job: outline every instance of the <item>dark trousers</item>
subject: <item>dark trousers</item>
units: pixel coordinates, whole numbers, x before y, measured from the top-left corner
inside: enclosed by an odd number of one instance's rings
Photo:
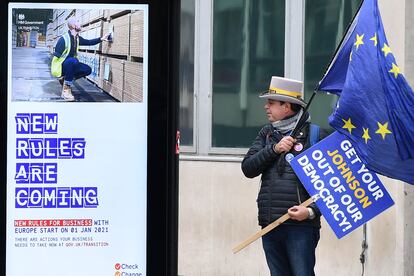
[[[64,76],[65,80],[70,82],[74,79],[76,79],[90,75],[92,71],[90,67],[86,64],[82,63],[76,58],[72,57],[69,57],[65,59],[65,60],[62,64],[62,76]]]
[[[268,265],[272,276],[314,276],[315,256],[315,250],[320,237],[319,228],[308,226],[281,225],[262,237],[262,241]]]

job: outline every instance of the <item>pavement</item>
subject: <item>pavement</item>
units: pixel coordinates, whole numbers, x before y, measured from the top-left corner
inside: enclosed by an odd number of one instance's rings
[[[61,97],[61,93],[62,87],[57,78],[53,77],[50,72],[50,64],[52,56],[47,48],[16,47],[12,51],[12,101],[50,102],[66,102]],[[76,102],[116,102],[116,100],[84,77],[75,81],[72,90]]]

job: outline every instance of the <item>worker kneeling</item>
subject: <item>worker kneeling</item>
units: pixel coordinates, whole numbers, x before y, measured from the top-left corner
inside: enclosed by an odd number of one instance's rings
[[[77,54],[79,46],[92,46],[108,40],[109,33],[101,37],[88,40],[78,35],[81,30],[80,22],[72,17],[67,20],[68,31],[61,36],[57,42],[51,66],[51,71],[52,75],[59,78],[59,81],[62,86],[62,92],[61,97],[67,101],[74,101],[75,99],[72,93],[71,87],[74,80],[91,74],[91,67],[79,61],[77,57]]]

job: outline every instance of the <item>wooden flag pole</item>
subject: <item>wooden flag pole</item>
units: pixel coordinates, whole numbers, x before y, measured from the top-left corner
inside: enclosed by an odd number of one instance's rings
[[[286,213],[278,219],[267,226],[260,231],[256,233],[232,249],[233,253],[237,253],[243,249],[256,240],[272,230],[284,222],[289,219],[289,217],[288,213]],[[314,199],[311,197],[301,204],[299,205],[306,207],[310,205],[310,204],[314,202]]]

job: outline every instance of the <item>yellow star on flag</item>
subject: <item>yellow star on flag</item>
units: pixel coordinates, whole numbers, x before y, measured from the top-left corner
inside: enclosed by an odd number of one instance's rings
[[[368,140],[372,138],[369,136],[369,129],[367,128],[363,128],[364,135],[363,133],[362,138],[364,138],[366,145],[368,141]]]
[[[390,47],[385,43],[384,44],[384,45],[382,49],[382,50],[384,53],[384,54],[386,58],[388,54],[392,52]]]
[[[377,38],[377,34],[375,33],[374,37],[370,38],[370,40],[374,41],[374,46],[377,46],[378,43]]]
[[[351,122],[351,118],[350,118],[347,120],[342,119],[343,123],[344,121],[344,126],[342,128],[346,129],[350,132],[348,133],[352,133],[352,129],[355,128],[356,128]]]
[[[401,74],[400,68],[396,65],[397,64],[392,63],[392,68],[389,72],[394,74],[394,77],[397,78],[399,74]]]
[[[356,37],[356,42],[354,44],[356,47],[358,51],[359,46],[365,43],[363,41],[364,34],[361,35],[361,36],[357,34]]]
[[[384,141],[385,139],[386,134],[390,134],[393,133],[389,130],[388,129],[388,122],[387,122],[383,124],[382,124],[378,122],[377,121],[378,126],[378,130],[374,133],[380,134],[381,134],[381,135]]]

